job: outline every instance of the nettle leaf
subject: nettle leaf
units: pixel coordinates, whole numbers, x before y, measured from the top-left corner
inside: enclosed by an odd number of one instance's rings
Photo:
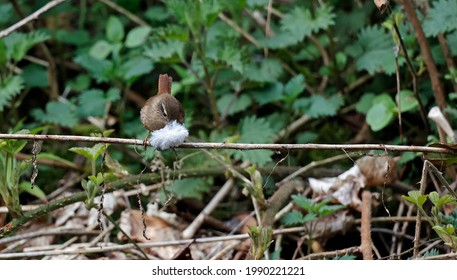
[[[24,81],[22,77],[17,75],[14,76],[10,75],[2,79],[0,79],[0,112],[2,112],[5,106],[7,106],[12,99],[16,96],[21,93],[21,92],[24,87]]]
[[[112,45],[107,42],[108,41],[103,40],[99,40],[90,48],[89,53],[94,58],[102,60],[108,57],[112,50]]]
[[[59,29],[55,31],[55,36],[56,40],[62,43],[79,46],[85,45],[89,43],[90,42],[90,38],[89,33],[85,30],[76,30],[72,31],[63,29]]]
[[[261,82],[272,82],[276,81],[280,77],[283,72],[281,62],[275,59],[265,59],[258,65],[254,65],[252,64],[247,66],[246,74],[248,72],[247,78],[252,81]]]
[[[71,128],[78,123],[78,119],[77,114],[75,108],[71,104],[53,101],[47,103],[45,112],[41,109],[36,109],[31,112],[34,118],[43,123],[49,123]]]
[[[141,56],[137,56],[126,61],[121,67],[120,72],[122,76],[122,78],[126,81],[132,80],[146,74],[150,73],[153,69],[154,65],[152,61],[148,58]]]
[[[321,95],[316,95],[309,98],[309,108],[306,112],[309,117],[313,118],[317,118],[325,116],[335,116],[339,108],[344,104],[344,100],[342,96],[338,95],[334,95],[329,98],[326,98]]]
[[[400,92],[400,100],[401,106],[400,110],[402,113],[405,112],[411,111],[417,108],[418,108],[419,104],[412,91],[408,90],[403,90],[401,91]],[[398,93],[396,96],[396,101],[398,105],[399,103]]]
[[[176,40],[164,40],[166,41],[157,42],[152,44],[148,47],[146,47],[143,54],[151,59],[156,62],[160,61],[164,59],[169,59],[178,54],[178,57],[182,57],[184,53],[184,49],[185,45],[184,42]]]
[[[239,143],[268,143],[272,141],[275,134],[273,130],[267,120],[263,118],[257,118],[254,116],[246,117],[240,121],[240,134]],[[248,160],[252,163],[255,163],[261,166],[271,161],[271,156],[273,155],[273,151],[257,150],[251,150],[249,151],[234,151],[234,158],[241,160]]]
[[[80,65],[87,70],[89,74],[99,82],[104,82],[109,81],[110,77],[110,71],[112,71],[113,65],[112,61],[105,60],[101,60],[93,57],[87,54],[77,56],[74,60],[75,62]]]
[[[441,0],[432,2],[432,7],[428,11],[427,15],[423,23],[424,33],[425,31],[426,36],[436,36],[440,33],[448,32],[457,29],[457,1],[453,0]]]
[[[98,143],[91,147],[73,147],[68,150],[71,151],[81,155],[92,161],[95,161],[103,152],[108,146],[107,144],[103,143]]]
[[[249,95],[245,94],[239,96],[228,94],[224,94],[222,97],[217,100],[217,105],[218,109],[221,114],[227,113],[229,116],[243,111],[249,107],[252,103],[252,99]]]
[[[294,212],[289,212],[284,215],[281,219],[281,222],[286,226],[292,226],[301,225],[303,224],[302,220],[303,222],[304,217],[302,213],[297,211],[292,211]]]
[[[292,195],[291,197],[294,203],[298,206],[310,212],[313,210],[313,207],[315,204],[312,200],[308,198],[303,195],[299,194],[294,194],[296,195]]]
[[[142,45],[146,40],[152,31],[151,27],[145,26],[141,26],[133,29],[128,32],[125,43],[126,47],[131,48],[137,47]]]
[[[122,23],[117,16],[110,16],[107,23],[106,30],[106,37],[109,41],[113,43],[117,43],[121,42],[124,37],[124,27]]]
[[[254,98],[259,105],[263,105],[276,101],[282,100],[284,96],[283,95],[283,89],[284,87],[282,83],[278,82],[273,82],[275,83],[269,83],[264,86],[265,87],[253,89],[247,92],[248,94],[253,95]]]
[[[304,76],[301,74],[294,76],[285,86],[284,89],[284,93],[286,97],[286,102],[291,102],[297,98],[304,90],[306,86],[304,80]]]
[[[421,191],[409,191],[408,194],[408,196],[402,196],[404,199],[420,207],[424,204],[427,199],[427,195],[423,195],[419,192]]]
[[[170,184],[166,186],[167,191],[172,192],[178,199],[185,198],[195,198],[201,201],[204,194],[209,192],[210,190],[207,180],[203,179],[197,179],[191,178],[193,179],[189,179],[175,180]]]
[[[120,99],[120,93],[119,89],[112,88],[105,93],[101,90],[97,89],[93,89],[87,90],[81,93],[81,94],[78,98],[78,105],[79,110],[78,111],[81,116],[84,117],[92,116],[97,117],[101,117],[105,115],[105,110],[107,102],[112,102]]]
[[[41,31],[33,31],[27,34],[18,32],[14,32],[3,39],[8,51],[7,53],[7,57],[17,62],[23,59],[27,52],[35,45],[41,42],[43,42],[49,39],[49,35]]]
[[[360,31],[358,38],[356,43],[351,45],[346,49],[347,53],[356,59],[356,65],[358,70],[366,70],[369,74],[373,74],[376,72],[383,71],[387,74],[393,74],[395,71],[395,58],[393,50],[393,44],[391,36],[383,29],[378,26],[368,26]],[[403,61],[402,59],[399,63]]]
[[[295,7],[291,12],[285,15],[281,22],[281,28],[285,31],[294,36],[297,41],[303,40],[305,36],[308,36],[321,30],[327,29],[330,26],[334,24],[335,15],[332,11],[332,7],[324,5],[318,8],[315,13],[315,17],[313,17],[310,10],[299,7]]]

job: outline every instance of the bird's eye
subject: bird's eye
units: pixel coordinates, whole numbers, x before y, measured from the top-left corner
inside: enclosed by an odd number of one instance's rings
[[[165,117],[167,117],[167,112],[166,107],[164,103],[161,103],[162,112]]]

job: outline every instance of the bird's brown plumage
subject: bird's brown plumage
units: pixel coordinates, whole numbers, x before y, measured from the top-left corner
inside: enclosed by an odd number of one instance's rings
[[[140,115],[143,126],[150,131],[158,130],[162,128],[171,121],[175,120],[179,123],[184,124],[184,112],[181,104],[175,97],[171,95],[171,91],[172,77],[165,74],[159,76],[158,87],[158,94],[148,99],[140,112]]]

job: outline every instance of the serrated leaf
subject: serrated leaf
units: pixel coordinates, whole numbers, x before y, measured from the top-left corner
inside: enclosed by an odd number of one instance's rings
[[[254,65],[252,64],[247,66],[246,72],[247,73],[247,78],[252,81],[261,82],[275,82],[280,76],[283,72],[282,65],[278,60],[274,59],[265,59],[258,65]]]
[[[346,49],[347,53],[356,59],[356,65],[358,70],[366,70],[369,74],[373,74],[376,72],[383,71],[387,74],[393,74],[395,71],[395,58],[393,50],[393,43],[390,35],[385,30],[378,26],[370,26],[361,30],[356,43],[351,45]],[[402,64],[404,60],[400,60],[399,63]]]
[[[47,103],[45,111],[41,109],[36,109],[31,112],[34,118],[43,123],[50,123],[60,125],[66,127],[71,127],[75,126],[78,122],[78,118],[74,108],[70,105],[66,103],[56,102],[57,101],[52,101]]]
[[[217,100],[217,105],[218,109],[221,114],[227,113],[228,116],[244,111],[247,108],[252,104],[252,100],[249,95],[243,94],[239,96],[228,94],[224,94],[222,97]]]
[[[260,105],[264,105],[272,102],[281,100],[284,98],[283,91],[283,84],[279,82],[275,82],[273,83],[269,83],[260,88],[253,89],[247,92],[247,94],[253,95],[255,100]]]
[[[411,111],[417,108],[418,108],[419,104],[412,91],[408,90],[404,90],[400,91],[401,113]],[[399,104],[398,93],[396,96],[396,100],[397,104]]]
[[[319,216],[324,217],[328,215],[332,214],[342,209],[346,208],[346,206],[342,205],[324,205],[324,206],[320,208],[318,212],[319,214]]]
[[[294,35],[296,40],[299,41],[303,40],[303,38],[319,31],[325,29],[334,24],[334,18],[335,16],[332,12],[332,7],[325,5],[323,5],[316,9],[315,16],[314,18],[309,10],[299,7],[295,7],[291,12],[285,15],[281,22],[281,28],[289,33]]]
[[[11,100],[21,92],[24,86],[24,81],[22,77],[20,76],[13,76],[9,75],[11,76],[6,76],[5,78],[0,80],[0,112],[2,112],[5,106],[7,106]]]
[[[150,27],[145,26],[141,26],[133,29],[128,32],[125,43],[126,47],[131,48],[137,47],[142,45],[145,42],[152,30]]]
[[[78,112],[80,115],[85,117],[89,116],[100,117],[104,115],[106,100],[105,100],[103,91],[98,89],[90,89],[82,92],[78,98],[79,109]]]
[[[103,40],[99,40],[90,48],[89,53],[94,58],[102,60],[108,57],[112,50],[112,45],[107,42],[108,41]]]
[[[104,82],[109,80],[111,76],[110,75],[110,71],[112,71],[113,66],[113,62],[107,60],[103,60],[97,59],[87,54],[77,56],[74,60],[75,62],[80,65],[88,71],[91,76],[97,80],[97,82]]]
[[[310,107],[306,111],[307,115],[312,118],[317,118],[325,116],[335,116],[338,110],[344,103],[342,96],[338,95],[334,95],[330,98],[326,98],[321,95],[315,95],[311,97],[310,96],[308,106]]]
[[[107,147],[109,145],[102,143],[98,143],[91,147],[73,147],[69,149],[71,151],[81,155],[92,161],[95,161],[103,152]]]
[[[239,141],[241,143],[267,143],[272,141],[274,136],[274,132],[271,128],[267,120],[262,118],[257,118],[254,116],[250,117],[246,117],[240,121],[240,131],[241,133]],[[273,154],[273,151],[263,150],[252,150],[250,151],[235,151],[233,156],[237,159],[245,160],[249,160],[251,163],[255,163],[261,166],[270,161]]]
[[[432,7],[427,11],[427,15],[423,23],[424,33],[428,36],[436,36],[440,33],[448,32],[457,29],[457,16],[456,18],[457,10],[457,1],[453,0],[441,0],[432,2]]]
[[[427,195],[423,195],[419,192],[421,191],[409,191],[408,194],[408,196],[402,196],[404,199],[413,203],[420,207],[424,204],[427,198]]]
[[[29,87],[45,87],[49,86],[48,76],[48,72],[46,68],[42,66],[34,64],[29,64],[23,68],[21,75],[24,80],[25,85]]]
[[[301,213],[297,211],[292,211],[294,212],[289,212],[284,215],[281,219],[281,222],[286,226],[290,226],[301,225],[303,224],[302,221],[304,217],[303,217],[302,213]]]
[[[310,199],[302,195],[298,194],[294,195],[291,196],[291,197],[294,203],[298,206],[310,212],[312,212],[314,206],[314,202]]]
[[[174,194],[178,199],[185,198],[195,198],[201,201],[204,194],[210,191],[208,184],[204,179],[195,179],[191,178],[193,179],[189,179],[175,180],[170,184],[166,186],[166,189]]]
[[[19,32],[14,32],[3,39],[8,50],[7,54],[8,58],[10,58],[17,62],[23,59],[27,52],[35,45],[41,42],[43,42],[49,39],[49,35],[41,31],[33,31],[26,34]]]
[[[297,98],[304,90],[306,86],[305,84],[304,77],[302,74],[298,74],[300,75],[297,75],[291,79],[289,81],[285,86],[284,89],[284,93],[286,97],[286,101],[291,102]]]
[[[122,23],[117,16],[110,16],[107,23],[106,30],[106,37],[109,41],[113,43],[117,43],[121,42],[124,37],[124,27]]]
[[[122,74],[122,78],[127,81],[134,79],[146,74],[150,73],[153,69],[154,66],[152,62],[149,58],[143,57],[138,56],[130,59],[125,62],[121,67],[120,71]]]
[[[179,57],[183,57],[184,47],[185,46],[184,42],[176,40],[165,40],[165,41],[153,43],[148,47],[145,48],[144,55],[150,58],[154,61],[160,61],[164,59],[169,59],[176,55]]]

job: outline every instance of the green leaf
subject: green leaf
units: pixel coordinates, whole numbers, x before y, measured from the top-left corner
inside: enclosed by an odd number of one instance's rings
[[[268,4],[269,0],[247,0],[247,3],[246,3],[249,8],[262,7],[266,6]]]
[[[98,143],[91,147],[73,147],[69,149],[71,151],[81,155],[92,161],[95,161],[103,152],[107,147],[109,145],[102,143]]]
[[[6,26],[7,24],[11,19],[14,14],[13,5],[10,3],[5,2],[0,5],[0,24]]]
[[[315,17],[312,16],[310,10],[299,7],[295,7],[291,12],[285,15],[281,22],[281,28],[289,33],[294,35],[296,40],[299,41],[303,40],[304,37],[325,29],[334,24],[335,15],[332,11],[331,6],[323,5],[316,9]]]
[[[427,195],[423,195],[419,192],[421,191],[409,191],[408,194],[408,196],[402,196],[404,199],[415,204],[419,207],[423,207],[422,206],[425,202],[427,199]]]
[[[299,74],[294,77],[285,85],[284,90],[287,102],[291,102],[297,98],[304,90],[306,86],[305,83],[303,74]]]
[[[21,75],[24,80],[25,85],[29,87],[45,87],[49,86],[48,76],[48,72],[46,68],[42,66],[35,64],[29,64],[23,68]]]
[[[150,73],[153,69],[154,65],[150,59],[142,56],[138,56],[128,60],[122,65],[120,70],[122,77],[125,81],[128,81],[133,80],[143,75]]]
[[[375,97],[375,94],[373,93],[365,93],[356,104],[356,111],[360,113],[364,113],[366,114],[372,106],[373,105],[373,101]]]
[[[19,186],[21,191],[24,191],[28,193],[46,203],[48,202],[46,194],[41,190],[41,188],[35,185],[34,184],[33,188],[30,182],[22,181]]]
[[[436,204],[437,207],[441,207],[447,204],[455,203],[456,202],[456,198],[448,194],[446,194],[439,198]]]
[[[453,0],[441,0],[432,2],[432,7],[427,11],[427,15],[423,23],[423,28],[426,36],[432,36],[436,37],[439,33],[443,33],[451,31],[457,29],[457,16],[456,18],[457,10],[457,1]]]
[[[106,30],[106,36],[108,40],[112,43],[117,43],[121,42],[124,37],[124,27],[122,23],[117,16],[110,16],[107,23]]]
[[[204,194],[210,192],[209,186],[205,179],[184,179],[180,180],[175,180],[170,184],[166,186],[167,190],[175,195],[178,199],[185,198],[195,198],[201,201]]]
[[[0,112],[2,112],[5,106],[7,106],[11,100],[21,92],[24,86],[24,81],[22,77],[20,76],[14,76],[10,75],[3,78],[5,79],[0,79]]]
[[[258,65],[254,65],[252,64],[247,66],[246,74],[248,72],[247,78],[252,81],[261,82],[274,82],[278,80],[283,71],[281,63],[275,59],[265,59]]]
[[[371,107],[366,116],[366,121],[372,130],[376,132],[381,130],[387,126],[392,120],[394,117],[394,113],[385,106],[385,104],[379,103]]]
[[[387,74],[391,74],[395,73],[395,56],[392,48],[393,44],[391,36],[383,29],[379,25],[367,27],[361,30],[358,36],[357,42],[347,47],[346,52],[356,59],[356,65],[358,70],[365,70],[370,74],[382,71]],[[403,60],[398,63],[402,62]]]
[[[281,222],[286,226],[292,226],[301,225],[303,224],[302,221],[304,217],[303,217],[302,213],[301,213],[297,211],[292,211],[294,212],[289,212],[284,215],[281,219]]]
[[[144,55],[152,59],[153,61],[158,62],[164,59],[169,59],[176,55],[179,57],[184,57],[184,49],[185,45],[184,42],[176,40],[165,40],[165,41],[153,43],[150,46],[145,48]]]
[[[308,116],[312,118],[317,118],[325,116],[335,116],[339,108],[344,104],[344,100],[342,96],[338,95],[334,95],[330,98],[326,98],[321,95],[315,95],[309,98],[309,108],[305,111]]]
[[[82,92],[78,99],[79,108],[78,112],[81,116],[85,117],[92,116],[97,117],[101,117],[105,115],[105,110],[107,102],[112,102],[120,99],[120,90],[112,88],[106,93],[101,90],[97,89],[92,89]]]
[[[433,204],[438,207],[441,207],[437,205],[439,200],[439,194],[435,191],[428,193],[428,197]]]
[[[252,89],[245,94],[253,95],[254,98],[258,104],[262,106],[263,105],[268,104],[272,102],[281,100],[284,98],[283,93],[283,84],[278,82],[273,82],[275,83],[270,83],[266,84],[261,88]]]
[[[152,28],[145,26],[141,26],[133,29],[128,32],[125,43],[126,47],[130,48],[134,48],[143,45],[146,40],[151,32],[152,32]]]
[[[240,143],[268,143],[272,141],[275,134],[271,127],[266,119],[260,118],[256,118],[255,116],[243,118],[240,122],[240,128],[241,134],[239,140]],[[248,151],[235,151],[234,155],[236,159],[249,160],[251,163],[255,163],[261,166],[270,161],[273,154],[273,151],[255,150]]]
[[[60,163],[72,168],[77,169],[78,167],[76,164],[68,160],[58,156],[58,155],[51,153],[47,153],[41,152],[37,155],[37,159],[42,159],[51,160],[57,163]]]
[[[112,71],[113,65],[112,61],[105,60],[101,60],[93,57],[87,54],[83,54],[76,57],[74,60],[77,64],[79,64],[87,70],[91,76],[97,80],[97,82],[106,82],[111,78],[110,71]]]
[[[334,213],[342,209],[346,208],[346,206],[342,205],[324,205],[324,206],[320,208],[318,212],[319,216],[323,217]]]
[[[401,113],[411,111],[417,108],[418,108],[419,105],[417,100],[415,97],[413,92],[409,90],[403,90],[399,92],[401,93],[400,94],[401,110],[399,111],[403,112]],[[398,93],[396,96],[396,100],[397,104],[399,104],[398,99]]]
[[[252,100],[250,96],[246,94],[243,94],[239,96],[235,95],[228,94],[224,94],[222,97],[217,100],[217,106],[220,113],[223,114],[227,112],[227,115],[230,116],[243,111],[249,107],[252,103]]]
[[[291,197],[294,203],[298,206],[308,211],[309,212],[313,212],[315,203],[310,199],[302,195],[298,194],[294,195],[291,196]]]
[[[50,123],[66,127],[71,127],[75,126],[78,122],[78,118],[75,110],[70,104],[53,101],[47,103],[45,112],[41,109],[36,109],[31,112],[34,118],[43,123]]]
[[[112,45],[107,42],[108,41],[103,40],[99,40],[93,45],[89,51],[89,54],[94,58],[102,60],[108,57],[112,50]]]
[[[80,92],[85,90],[89,88],[91,80],[90,79],[88,75],[84,74],[79,74],[81,75],[76,76],[76,78],[67,82],[67,86],[71,88],[74,91]]]
[[[48,35],[41,31],[33,31],[26,34],[18,32],[14,32],[3,39],[7,48],[8,52],[8,57],[12,59],[17,62],[19,62],[33,46],[41,42],[43,42],[50,38]]]
[[[89,34],[86,30],[75,30],[57,29],[55,32],[55,36],[57,41],[62,43],[71,45],[80,46],[87,45],[91,40]]]

